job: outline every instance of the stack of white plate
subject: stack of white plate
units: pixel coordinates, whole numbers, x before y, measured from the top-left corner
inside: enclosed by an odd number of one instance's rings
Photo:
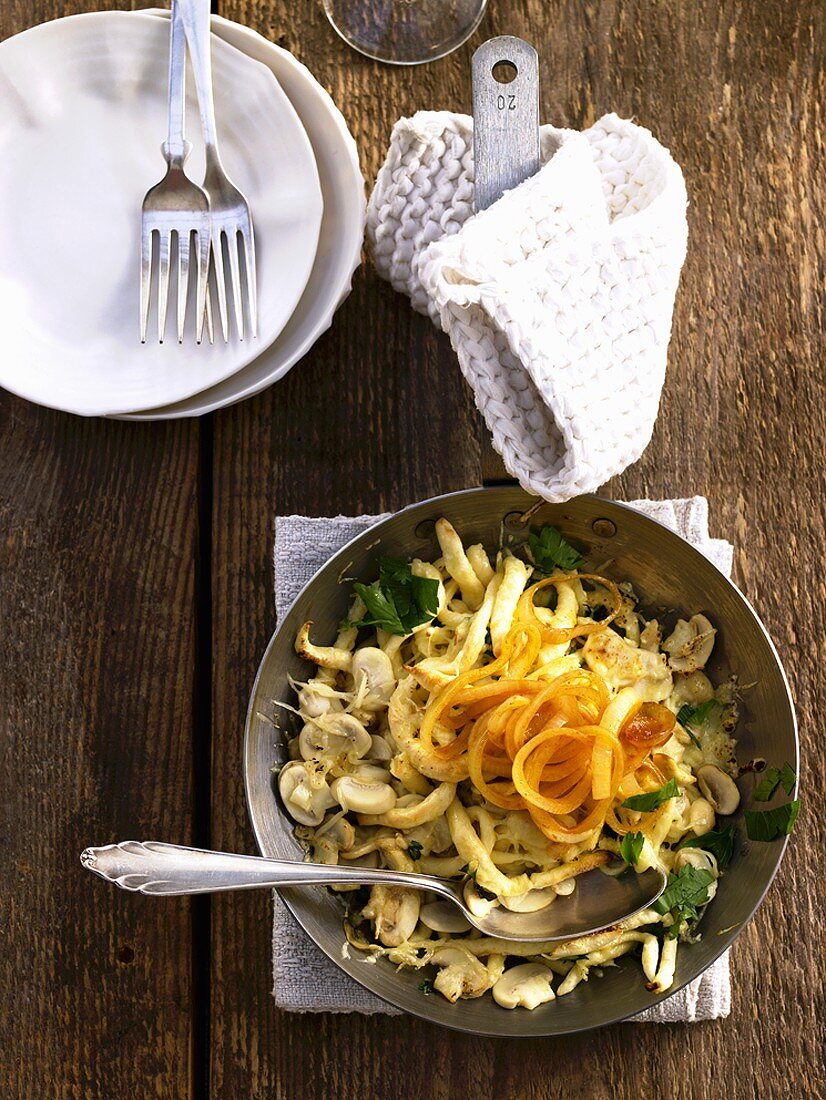
[[[184,343],[138,340],[140,210],[144,193],[166,170],[160,149],[167,131],[168,12],[157,10],[73,16],[36,27],[0,44],[0,328],[5,346],[0,361],[0,386],[34,402],[79,414],[141,419],[167,419],[203,414],[256,394],[283,376],[330,325],[334,311],[347,294],[362,246],[365,200],[356,147],[343,118],[324,89],[293,56],[247,28],[213,16],[213,69],[219,134],[227,172],[248,197],[254,218],[258,267],[259,337],[196,345],[191,323]],[[200,183],[203,158],[196,98],[191,78],[187,90],[187,136],[194,146],[186,171]]]

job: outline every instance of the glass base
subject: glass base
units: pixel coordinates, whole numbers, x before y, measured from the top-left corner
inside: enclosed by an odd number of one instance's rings
[[[479,26],[487,6],[487,0],[323,0],[325,12],[334,29],[347,44],[367,57],[389,64],[402,65],[422,64],[445,56],[463,44]]]

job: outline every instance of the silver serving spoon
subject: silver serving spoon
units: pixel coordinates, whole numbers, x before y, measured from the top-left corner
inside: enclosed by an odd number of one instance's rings
[[[116,844],[83,850],[81,861],[85,867],[123,889],[150,895],[187,895],[258,887],[392,885],[430,891],[459,909],[469,923],[488,936],[526,942],[542,942],[573,939],[608,928],[652,904],[665,888],[667,877],[661,870],[652,868],[639,875],[630,869],[616,876],[597,869],[579,875],[574,893],[556,898],[550,906],[532,913],[516,913],[497,906],[484,916],[474,914],[465,902],[463,882],[423,874],[354,867],[335,866],[208,851],[152,841],[126,841]]]

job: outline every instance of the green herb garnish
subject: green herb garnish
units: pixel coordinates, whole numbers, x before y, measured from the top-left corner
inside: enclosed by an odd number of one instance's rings
[[[702,724],[717,704],[716,698],[712,698],[696,707],[686,704],[682,705],[677,714],[677,719],[680,724],[685,727],[691,725],[696,728]]]
[[[418,989],[426,996],[432,995],[433,990],[433,983],[431,979],[426,979],[420,983]]]
[[[763,811],[746,810],[744,813],[748,836],[751,840],[763,842],[773,841],[791,833],[798,816],[800,808],[800,800],[794,801]]]
[[[785,763],[782,769],[772,768],[768,769],[754,791],[754,800],[762,802],[770,801],[781,784],[787,795],[791,795],[797,779],[795,772],[789,764]]]
[[[648,812],[654,810],[671,798],[678,797],[680,793],[676,780],[672,778],[669,782],[662,787],[654,791],[629,797],[622,803],[623,807],[640,812]]]
[[[667,885],[663,893],[653,904],[655,911],[663,915],[671,913],[673,920],[666,934],[675,939],[679,934],[682,923],[696,920],[699,915],[698,909],[709,901],[708,887],[714,880],[714,876],[710,871],[697,868],[690,864],[686,864],[676,873],[669,874]]]
[[[408,853],[413,861],[417,861],[421,858],[423,847],[421,843],[415,840],[411,840],[408,845]]]
[[[477,874],[477,869],[471,870],[469,862],[460,868],[461,873],[465,874],[475,882]]]
[[[363,599],[368,611],[363,619],[350,625],[359,627],[368,626],[378,627],[392,634],[405,636],[434,617],[438,609],[438,580],[415,576],[408,562],[381,556],[378,560],[379,568],[379,580],[370,586],[358,583],[353,584],[354,591]]]
[[[623,837],[620,844],[620,852],[625,862],[632,865],[636,864],[642,850],[644,843],[644,835],[640,832],[635,832],[631,833],[626,833]]]
[[[719,870],[724,870],[729,864],[733,855],[736,832],[736,826],[730,825],[720,830],[712,830],[698,836],[684,840],[680,847],[696,847],[710,852],[715,856]]]
[[[549,525],[542,527],[538,535],[533,532],[529,532],[529,545],[538,575],[550,575],[556,568],[569,571],[578,569],[584,561],[583,557],[571,544],[567,542],[558,529]]]

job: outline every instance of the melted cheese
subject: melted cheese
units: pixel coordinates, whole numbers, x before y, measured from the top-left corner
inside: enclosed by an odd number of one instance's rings
[[[614,693],[624,687],[633,687],[644,701],[659,702],[666,700],[672,692],[672,675],[662,654],[640,649],[609,629],[590,635],[582,651],[582,655],[589,668],[602,677]]]

